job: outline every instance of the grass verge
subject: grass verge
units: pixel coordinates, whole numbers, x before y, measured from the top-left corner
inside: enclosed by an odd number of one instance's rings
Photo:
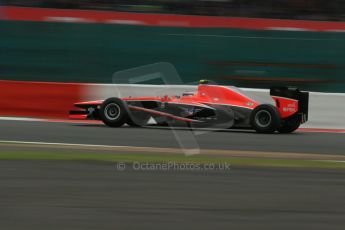
[[[0,152],[0,160],[56,160],[73,161],[84,160],[95,161],[118,162],[130,163],[134,162],[147,163],[168,163],[172,162],[177,164],[188,163],[197,163],[201,164],[218,163],[228,163],[233,166],[279,167],[302,168],[340,168],[345,169],[345,162],[325,161],[294,159],[278,159],[256,158],[219,157],[216,157],[200,155],[191,156],[187,157],[183,155],[171,154],[123,154],[119,153],[115,154],[101,153],[65,152],[51,152],[47,151],[43,152],[39,151],[39,152],[4,151]]]

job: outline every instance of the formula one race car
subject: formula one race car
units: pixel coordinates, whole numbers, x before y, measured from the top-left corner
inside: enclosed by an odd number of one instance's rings
[[[151,117],[154,119],[158,125],[177,125],[182,122],[190,127],[223,128],[245,128],[253,129],[260,133],[272,133],[276,131],[283,133],[289,133],[295,131],[300,125],[308,120],[308,113],[309,93],[300,91],[294,88],[280,87],[274,87],[270,89],[270,93],[272,102],[265,103],[258,100],[239,89],[232,86],[222,86],[209,84],[207,80],[200,80],[197,91],[185,93],[181,96],[165,96],[115,98],[109,98],[105,100],[82,102],[76,103],[75,106],[82,109],[77,111],[70,111],[70,117],[76,119],[91,119],[102,120],[104,124],[113,127],[120,127],[126,123],[131,126],[145,126]]]

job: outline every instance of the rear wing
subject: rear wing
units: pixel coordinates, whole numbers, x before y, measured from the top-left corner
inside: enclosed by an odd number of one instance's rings
[[[306,122],[308,120],[309,100],[309,92],[301,92],[298,88],[286,87],[271,87],[270,90],[270,95],[273,96],[282,97],[291,99],[298,100],[298,109],[297,114],[301,115],[302,123]]]

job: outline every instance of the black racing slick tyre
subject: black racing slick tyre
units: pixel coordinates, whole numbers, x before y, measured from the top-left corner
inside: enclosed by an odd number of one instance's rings
[[[110,98],[106,100],[102,103],[102,104],[99,111],[99,115],[104,124],[111,127],[119,127],[123,125],[123,124],[127,122],[128,116],[127,109],[124,103],[121,99],[117,98]]]
[[[278,111],[276,107],[272,105],[268,104],[263,104],[258,106],[252,111],[250,119],[250,122],[253,128],[259,133],[273,133],[279,128],[280,124],[280,116]]]
[[[283,120],[280,127],[277,129],[279,133],[291,133],[298,129],[301,123],[301,119],[300,116],[293,116],[289,118]]]

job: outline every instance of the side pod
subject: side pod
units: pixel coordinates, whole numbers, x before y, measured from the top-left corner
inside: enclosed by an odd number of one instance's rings
[[[301,92],[298,88],[282,87],[271,87],[270,90],[270,94],[275,101],[277,106],[278,110],[283,111],[287,111],[290,109],[287,103],[286,102],[290,99],[294,100],[297,105],[297,111],[293,111],[293,115],[298,115],[301,119],[301,123],[305,123],[308,119],[309,101],[309,92]]]

